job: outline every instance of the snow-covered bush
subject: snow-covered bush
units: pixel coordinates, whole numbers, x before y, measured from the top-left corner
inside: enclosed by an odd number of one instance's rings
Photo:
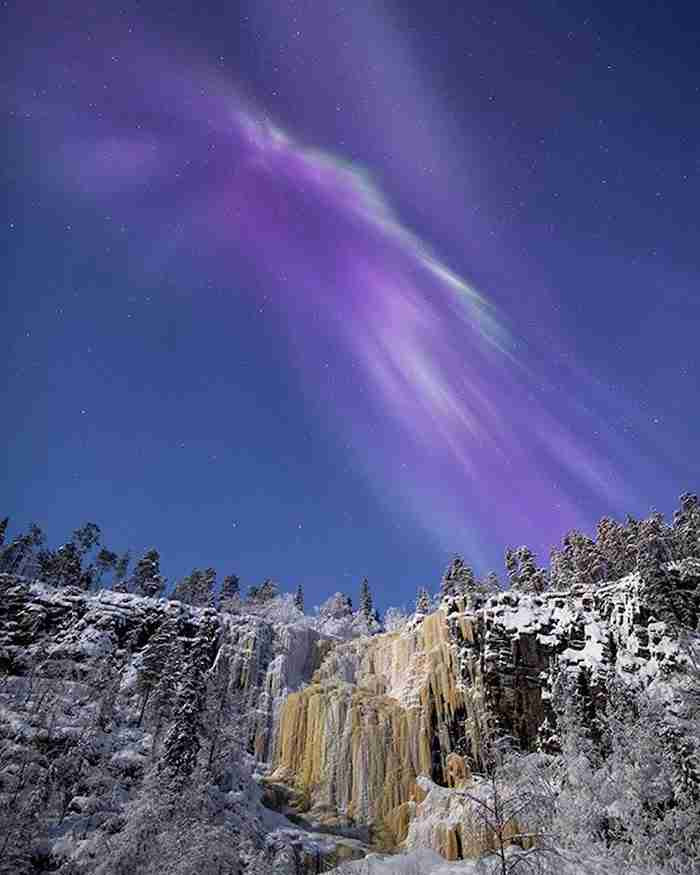
[[[284,593],[269,600],[260,602],[253,600],[245,603],[242,609],[242,613],[248,613],[259,616],[273,624],[286,624],[293,625],[307,624],[311,622],[310,618],[306,618],[296,605],[294,595],[290,593]]]
[[[700,872],[700,709],[692,709],[692,695],[685,689],[680,697],[667,687],[645,688],[610,678],[604,709],[591,719],[570,680],[560,677],[555,692],[561,755],[529,757],[519,779],[548,789],[537,797],[542,804],[529,806],[528,817],[569,860],[589,861],[594,872],[596,861],[605,860],[609,872],[647,873],[653,875],[688,875]]]
[[[413,615],[407,612],[405,608],[401,608],[392,606],[387,609],[384,616],[384,626],[387,632],[393,633],[402,631],[412,619]]]
[[[339,619],[352,615],[352,601],[347,595],[337,591],[317,608],[318,616],[324,619]]]

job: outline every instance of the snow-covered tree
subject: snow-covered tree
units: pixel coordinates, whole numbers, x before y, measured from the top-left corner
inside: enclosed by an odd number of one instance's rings
[[[561,871],[559,867],[549,868],[544,865],[550,858],[553,863],[558,856],[547,830],[549,820],[542,816],[542,808],[551,816],[550,794],[543,790],[543,781],[538,769],[531,766],[529,757],[519,749],[513,738],[496,734],[494,722],[487,716],[484,722],[480,748],[479,764],[482,772],[471,785],[454,791],[456,796],[464,801],[462,824],[465,833],[478,839],[484,846],[479,861],[479,871],[494,875],[511,875],[514,871],[535,874]]]
[[[195,568],[188,576],[177,582],[172,594],[172,598],[194,606],[203,607],[208,607],[213,605],[216,580],[216,571],[212,567],[205,570]]]
[[[516,549],[510,547],[506,549],[505,554],[504,561],[510,587],[516,586],[518,582],[519,562]]]
[[[531,549],[526,546],[522,546],[515,550],[509,549],[506,554],[506,562],[511,588],[518,591],[537,594],[545,590],[548,582],[546,572],[541,568],[537,566],[535,556]]]
[[[158,550],[153,548],[147,551],[142,558],[138,560],[134,571],[133,580],[133,584],[136,592],[142,595],[152,597],[156,597],[162,593],[164,582],[160,572],[160,556]]]
[[[665,576],[664,564],[671,559],[671,536],[663,521],[663,516],[657,512],[642,521],[639,527],[636,547],[637,551],[636,571],[640,574],[642,581],[651,587],[662,586]]]
[[[384,615],[383,625],[386,631],[392,633],[402,631],[413,618],[413,615],[402,608],[391,606],[386,611]]]
[[[700,851],[700,799],[694,779],[688,775],[687,765],[694,754],[680,737],[663,700],[655,690],[634,687],[612,677],[608,682],[604,706],[592,720],[573,680],[561,675],[555,686],[554,699],[562,753],[552,763],[551,770],[556,788],[548,828],[563,852],[572,859],[605,861],[605,871],[674,875],[692,871]],[[699,729],[696,723],[690,737]]]
[[[192,580],[193,576],[199,573],[196,569],[190,574],[177,581],[174,586],[170,597],[174,600],[179,601],[185,604],[193,604],[194,589]]]
[[[601,580],[615,580],[624,576],[633,570],[628,561],[626,545],[627,537],[624,526],[616,521],[609,517],[602,517],[597,525],[595,547],[598,559]]]
[[[369,619],[373,616],[373,601],[367,578],[365,577],[362,582],[360,590],[360,609],[364,616]]]
[[[213,607],[215,600],[216,577],[217,575],[216,570],[212,567],[208,567],[201,574],[198,579],[195,589],[195,599],[194,604],[204,607]]]
[[[137,676],[137,689],[141,697],[141,705],[138,724],[141,724],[150,697],[170,664],[170,658],[177,636],[177,629],[174,621],[166,618],[156,630],[141,653],[140,664]]]
[[[304,613],[304,598],[303,589],[301,583],[299,583],[296,590],[294,597],[294,603],[296,608],[302,613]]]
[[[431,604],[430,597],[425,588],[419,588],[416,601],[416,613],[421,614],[428,614],[431,610]]]
[[[34,571],[37,563],[36,556],[36,551],[40,549],[45,539],[41,528],[33,522],[29,527],[27,532],[17,536],[7,545],[0,549],[0,572],[25,575]]]
[[[551,548],[550,556],[549,577],[552,588],[556,590],[566,590],[571,586],[571,582],[573,578],[573,568],[571,560],[571,555],[564,549]]]
[[[583,533],[577,530],[572,530],[563,537],[562,548],[553,550],[550,555],[550,571],[549,578],[554,589],[569,589],[573,586],[588,585],[604,580],[606,576],[605,566],[594,541]]]
[[[636,570],[638,555],[638,545],[641,522],[633,516],[628,514],[624,525],[625,541],[625,545],[624,549],[626,573],[630,573]]]
[[[248,593],[248,598],[259,603],[263,603],[271,600],[275,598],[279,595],[279,587],[272,579],[267,578],[260,587],[250,586]]]
[[[178,783],[190,777],[195,770],[201,745],[201,737],[203,710],[206,693],[206,677],[209,666],[209,657],[211,645],[211,636],[216,631],[208,624],[203,622],[199,625],[197,638],[193,639],[181,674],[177,700],[174,710],[172,721],[163,741],[162,765],[172,779]]]
[[[127,551],[119,557],[115,563],[114,570],[114,579],[112,589],[117,592],[126,592],[126,579],[131,559],[130,552]]]
[[[340,592],[336,592],[320,605],[318,614],[322,617],[335,618],[342,618],[352,615],[352,599],[347,595]]]
[[[498,574],[494,571],[490,571],[486,576],[483,585],[483,589],[486,594],[494,594],[501,591],[501,583]]]
[[[240,583],[239,578],[235,575],[228,575],[223,578],[219,599],[219,606],[221,610],[231,613],[235,613],[240,607]]]
[[[675,512],[673,521],[672,534],[673,550],[675,558],[680,559],[696,557],[700,558],[700,500],[696,494],[686,492],[680,496],[680,508]]]
[[[476,590],[476,579],[472,568],[465,564],[464,560],[459,556],[455,556],[444,573],[441,582],[440,590],[443,597],[450,597],[470,593]]]
[[[81,557],[74,543],[70,541],[61,546],[54,552],[48,551],[42,552],[39,560],[43,575],[51,583],[56,586],[80,586],[82,571]]]

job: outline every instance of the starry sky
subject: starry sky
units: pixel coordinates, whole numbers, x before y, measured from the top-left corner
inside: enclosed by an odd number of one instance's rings
[[[36,519],[57,544],[81,521],[96,520],[113,549],[158,547],[169,579],[209,564],[250,584],[272,576],[290,590],[302,581],[311,605],[340,588],[354,595],[367,575],[380,605],[411,603],[418,585],[435,588],[444,564],[458,551],[480,571],[501,570],[504,547],[528,542],[543,559],[568,528],[592,530],[599,516],[672,512],[680,491],[698,488],[700,269],[697,256],[700,68],[695,42],[700,14],[691,4],[568,3],[252,0],[242,2],[40,3],[31,1],[2,8],[10,49],[0,63],[6,139],[2,176],[7,194],[0,249],[3,283],[0,341],[4,349],[2,508],[17,529]]]

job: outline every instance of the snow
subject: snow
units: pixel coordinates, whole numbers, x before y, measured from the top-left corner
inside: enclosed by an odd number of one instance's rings
[[[471,861],[447,862],[437,852],[424,848],[396,855],[370,854],[362,860],[346,864],[341,868],[330,870],[331,875],[335,873],[339,875],[352,872],[358,875],[474,875],[479,871],[475,862]]]

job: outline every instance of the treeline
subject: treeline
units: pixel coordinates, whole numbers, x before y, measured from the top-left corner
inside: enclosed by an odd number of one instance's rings
[[[605,516],[598,522],[594,538],[576,530],[570,531],[563,539],[561,545],[551,550],[549,568],[539,566],[534,552],[528,547],[508,548],[505,553],[505,567],[508,586],[516,591],[540,593],[550,589],[563,590],[579,585],[590,585],[618,579],[636,571],[647,581],[652,583],[662,578],[665,563],[691,558],[700,558],[700,501],[695,493],[683,493],[671,523],[667,523],[661,513],[654,513],[641,521],[628,515],[624,524]],[[477,578],[473,570],[459,555],[451,563],[442,578],[441,593],[443,597],[480,593],[487,594],[498,592],[503,586],[497,574],[492,572],[482,579]],[[416,604],[418,612],[426,612],[431,601],[426,590],[419,590]]]
[[[541,567],[534,552],[526,545],[505,551],[506,584],[513,590],[535,594],[618,579],[633,572],[639,573],[650,583],[661,580],[667,563],[700,556],[700,501],[697,495],[688,492],[681,495],[679,505],[669,525],[660,512],[641,520],[628,515],[624,524],[606,516],[598,522],[594,538],[578,530],[570,531],[550,554],[549,568]],[[55,550],[47,549],[45,535],[36,523],[5,545],[8,523],[6,518],[0,522],[0,572],[38,578],[56,586],[76,586],[86,591],[109,587],[115,591],[158,597],[166,594],[167,582],[160,572],[160,553],[153,547],[133,564],[129,552],[120,555],[104,546],[99,526],[90,522],[75,530],[70,540]],[[234,611],[244,604],[258,606],[275,599],[280,593],[278,585],[268,578],[259,586],[250,586],[243,598],[239,578],[234,574],[227,575],[218,583],[216,569],[195,569],[172,586],[170,597],[191,605]],[[505,585],[494,570],[481,579],[461,556],[453,559],[442,578],[439,592],[442,597],[475,594],[489,595],[501,591]],[[368,618],[377,616],[366,577],[361,584],[360,609]],[[420,588],[416,598],[416,612],[429,613],[433,604],[427,589]],[[293,597],[299,611],[304,612],[304,596],[301,584]]]
[[[202,569],[195,568],[191,573],[180,579],[168,590],[167,579],[161,574],[159,550],[150,548],[134,564],[129,552],[120,555],[103,545],[101,528],[91,521],[74,531],[69,541],[54,550],[47,548],[44,532],[33,522],[27,530],[6,543],[9,518],[5,517],[0,523],[0,572],[40,580],[56,587],[73,586],[87,592],[108,588],[114,591],[157,598],[167,594],[169,598],[194,606],[236,612],[242,608],[253,609],[260,608],[280,596],[280,586],[269,578],[259,585],[251,585],[243,595],[239,577],[234,574],[225,575],[219,583],[217,572],[213,567]],[[368,581],[365,577],[360,586],[360,612],[379,623]],[[305,608],[303,586],[299,584],[291,598],[293,606],[302,614]],[[346,596],[350,609],[353,602]]]
[[[9,517],[0,520],[0,573],[14,574],[22,577],[37,578],[56,587],[73,586],[85,591],[92,591],[104,588],[151,597],[166,595],[167,581],[160,571],[160,552],[152,547],[133,563],[129,552],[120,555],[103,545],[100,527],[90,521],[74,531],[69,541],[54,550],[46,547],[46,537],[39,526],[32,522],[27,530],[6,543]],[[195,606],[231,609],[242,600],[239,577],[232,573],[218,583],[216,570],[212,568],[195,569],[172,587],[170,597]],[[269,578],[262,585],[248,587],[246,599],[251,602],[263,603],[279,596],[279,587]],[[297,608],[303,611],[303,591],[300,585],[294,597]]]

